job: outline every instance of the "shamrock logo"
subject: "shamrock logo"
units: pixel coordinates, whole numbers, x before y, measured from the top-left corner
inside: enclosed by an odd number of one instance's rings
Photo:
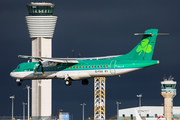
[[[152,50],[152,45],[148,44],[149,42],[149,40],[147,39],[143,39],[141,42],[141,46],[140,44],[136,50],[136,52],[139,52],[139,56],[142,52],[143,51],[147,53],[150,53]]]

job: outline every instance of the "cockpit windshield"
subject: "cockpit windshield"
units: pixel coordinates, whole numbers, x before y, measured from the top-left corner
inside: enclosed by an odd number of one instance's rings
[[[20,69],[20,66],[17,66],[16,69]]]

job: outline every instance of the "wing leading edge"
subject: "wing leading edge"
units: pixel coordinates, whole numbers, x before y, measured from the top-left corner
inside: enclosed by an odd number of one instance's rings
[[[59,63],[79,63],[78,60],[92,60],[107,59],[113,58],[119,56],[121,55],[118,55],[109,56],[101,57],[97,57],[83,58],[55,58],[41,57],[28,56],[24,55],[18,55],[18,57],[22,58],[31,59],[35,59],[39,61],[47,61]]]

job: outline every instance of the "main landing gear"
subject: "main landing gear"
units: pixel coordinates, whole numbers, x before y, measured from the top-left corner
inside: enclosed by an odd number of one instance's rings
[[[84,80],[82,80],[82,84],[84,85],[88,85],[89,81],[86,79]]]
[[[72,80],[65,80],[65,84],[66,86],[70,86],[72,84]],[[87,79],[83,79],[85,80],[82,80],[82,84],[84,85],[88,85],[89,81]]]

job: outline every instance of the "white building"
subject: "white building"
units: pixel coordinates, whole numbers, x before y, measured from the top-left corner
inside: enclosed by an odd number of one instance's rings
[[[141,113],[141,117],[151,118],[155,118],[159,117],[159,116],[164,114],[164,107],[162,106],[142,106],[140,107],[136,107],[124,109],[120,109],[119,112],[119,119],[122,120],[123,117],[129,117],[127,118],[135,117],[135,110],[137,110],[140,115]],[[180,106],[174,106],[173,109],[173,115],[175,116],[180,115]]]

